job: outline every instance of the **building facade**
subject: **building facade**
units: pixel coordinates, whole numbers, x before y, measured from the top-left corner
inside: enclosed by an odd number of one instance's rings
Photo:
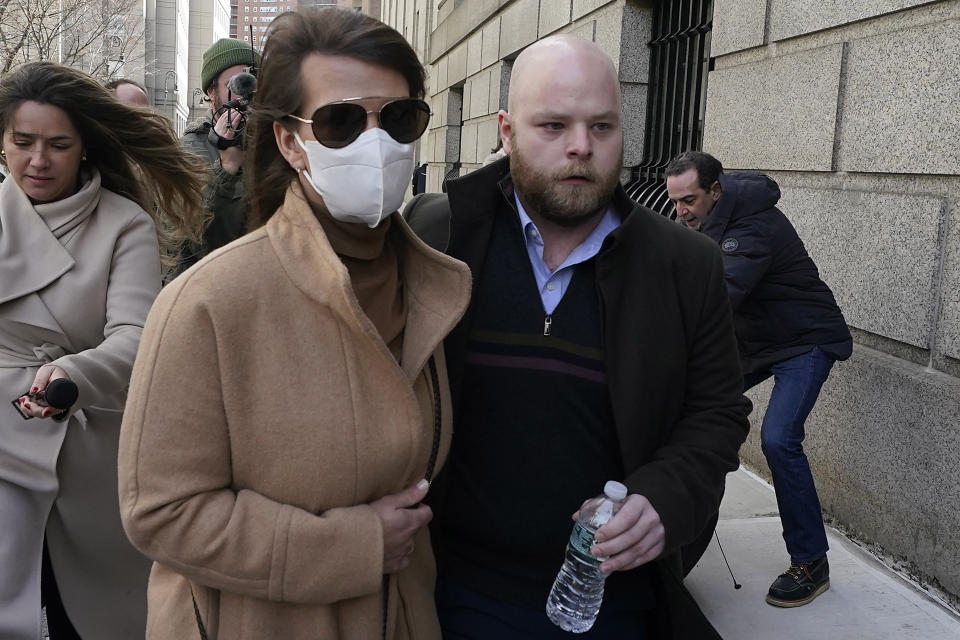
[[[146,0],[145,39],[145,54],[146,58],[144,83],[148,90],[149,97],[153,106],[170,119],[178,135],[182,133],[190,116],[189,63],[190,52],[189,39],[190,4],[188,0]]]
[[[955,603],[960,590],[960,513],[953,507],[960,494],[960,132],[956,101],[960,91],[960,1],[866,0],[818,3],[790,0],[382,0],[382,17],[412,43],[427,66],[432,120],[418,152],[428,167],[427,191],[440,191],[443,179],[475,169],[497,141],[497,110],[505,108],[512,61],[525,46],[552,33],[572,33],[599,44],[617,64],[625,105],[625,179],[660,166],[676,151],[698,147],[717,156],[727,168],[767,171],[782,186],[781,208],[795,225],[844,312],[856,343],[853,358],[835,367],[807,424],[807,448],[828,519],[875,546]],[[757,434],[772,385],[770,381],[751,392],[754,428],[741,454],[745,464],[769,477]],[[689,32],[710,35],[672,53],[670,65],[651,64],[651,52],[665,41],[686,37]],[[653,143],[657,117],[681,93],[686,102],[680,123],[670,121]],[[657,27],[702,11],[708,19],[673,33]],[[682,124],[694,134],[677,139]],[[683,85],[671,95],[663,89]]]
[[[205,94],[201,79],[203,54],[213,43],[222,38],[229,37],[231,24],[231,1],[236,3],[236,0],[191,0],[189,7],[189,52],[188,85],[190,104],[190,113],[189,117],[191,121],[204,118],[209,111],[209,106],[203,99]]]

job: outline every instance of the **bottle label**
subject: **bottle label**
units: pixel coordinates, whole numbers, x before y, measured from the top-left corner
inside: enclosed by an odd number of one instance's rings
[[[600,561],[590,553],[590,548],[593,544],[594,540],[594,532],[584,526],[579,522],[575,522],[569,541],[570,549],[583,560],[593,563],[597,563]]]

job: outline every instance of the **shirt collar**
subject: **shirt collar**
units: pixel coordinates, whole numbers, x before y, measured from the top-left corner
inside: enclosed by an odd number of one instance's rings
[[[620,216],[611,202],[598,225],[577,249],[582,247],[587,249],[591,256],[597,254],[607,235],[620,225]],[[530,242],[530,228],[536,230],[537,243],[542,245],[542,238],[538,228],[525,209],[515,189],[513,195],[522,229],[525,243]]]

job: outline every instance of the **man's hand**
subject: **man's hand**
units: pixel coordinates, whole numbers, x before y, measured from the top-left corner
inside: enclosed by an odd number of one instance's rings
[[[598,567],[603,574],[632,569],[654,560],[663,552],[665,545],[665,531],[658,513],[644,496],[631,493],[614,517],[597,530],[591,552],[597,558],[608,558]],[[573,515],[575,520],[579,511]]]
[[[409,555],[414,551],[414,538],[418,531],[432,519],[432,511],[428,506],[419,504],[427,494],[429,485],[425,479],[400,493],[386,496],[369,504],[381,518],[383,529],[384,553],[384,574],[391,574],[405,569],[409,563]]]
[[[225,139],[232,139],[239,134],[235,129],[240,124],[242,116],[241,112],[235,109],[227,109],[217,118],[214,128],[215,132],[221,137]],[[219,151],[221,166],[223,170],[232,175],[236,175],[240,169],[243,159],[243,152],[239,144]]]

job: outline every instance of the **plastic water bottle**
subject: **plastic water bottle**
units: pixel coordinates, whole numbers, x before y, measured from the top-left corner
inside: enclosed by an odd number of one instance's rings
[[[568,632],[581,633],[588,631],[594,624],[603,598],[605,575],[599,571],[599,565],[604,558],[596,558],[590,552],[596,531],[620,509],[627,494],[627,488],[619,482],[609,481],[605,485],[603,494],[589,501],[580,511],[578,519],[574,526],[566,549],[565,560],[555,580],[546,604],[546,612],[551,622]]]

